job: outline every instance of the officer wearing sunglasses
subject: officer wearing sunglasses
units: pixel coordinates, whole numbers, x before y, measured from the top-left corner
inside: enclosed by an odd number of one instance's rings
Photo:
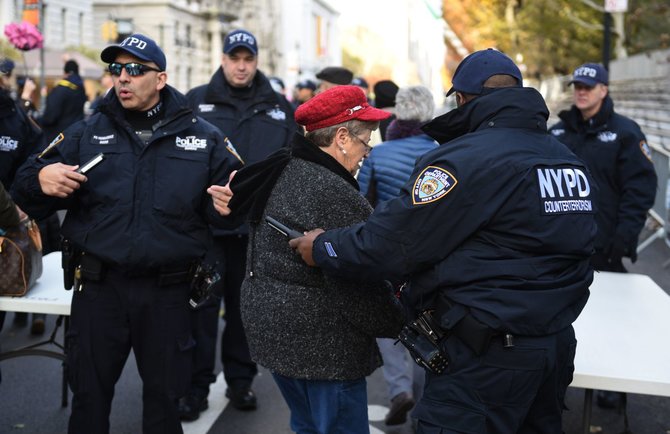
[[[114,387],[132,348],[144,383],[143,433],[182,433],[175,401],[186,393],[184,376],[189,374],[194,342],[191,336],[188,301],[192,271],[203,256],[210,241],[210,227],[223,224],[217,186],[226,184],[230,173],[241,165],[234,149],[218,130],[194,114],[183,95],[167,84],[166,59],[162,50],[150,37],[135,33],[119,44],[105,48],[100,54],[113,78],[114,90],[106,95],[97,111],[88,120],[76,123],[58,135],[41,155],[32,158],[19,170],[16,192],[16,203],[36,218],[59,209],[68,209],[62,232],[71,247],[68,260],[74,262],[74,290],[67,343],[68,371],[73,400],[68,433],[108,433]],[[101,152],[103,159],[93,166],[86,163]],[[89,167],[85,174],[77,172],[78,167]]]

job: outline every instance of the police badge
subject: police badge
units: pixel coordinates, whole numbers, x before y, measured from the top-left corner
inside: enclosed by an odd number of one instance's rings
[[[451,173],[446,170],[436,166],[429,166],[423,170],[417,179],[414,185],[412,199],[414,205],[430,203],[440,199],[450,192],[457,183],[456,179]]]

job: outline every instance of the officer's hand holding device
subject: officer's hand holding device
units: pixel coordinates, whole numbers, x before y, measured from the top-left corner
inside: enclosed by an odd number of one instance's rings
[[[102,162],[104,158],[104,154],[103,153],[99,153],[91,159],[79,167],[76,171],[76,172],[81,174],[85,174],[101,162]]]

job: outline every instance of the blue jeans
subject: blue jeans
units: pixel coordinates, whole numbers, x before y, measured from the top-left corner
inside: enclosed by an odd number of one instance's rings
[[[291,412],[290,428],[298,434],[348,434],[352,433],[363,434],[369,433],[369,425],[367,411],[367,391],[365,378],[347,381],[327,380],[310,380],[296,379],[273,373],[273,377],[281,392]]]

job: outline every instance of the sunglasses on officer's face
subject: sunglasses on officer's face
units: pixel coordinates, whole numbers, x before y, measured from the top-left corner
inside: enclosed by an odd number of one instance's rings
[[[113,76],[120,76],[124,68],[129,76],[135,77],[136,76],[143,76],[146,72],[150,71],[163,72],[159,69],[155,68],[143,64],[137,63],[127,63],[123,64],[121,63],[113,62],[107,66],[109,71]]]

